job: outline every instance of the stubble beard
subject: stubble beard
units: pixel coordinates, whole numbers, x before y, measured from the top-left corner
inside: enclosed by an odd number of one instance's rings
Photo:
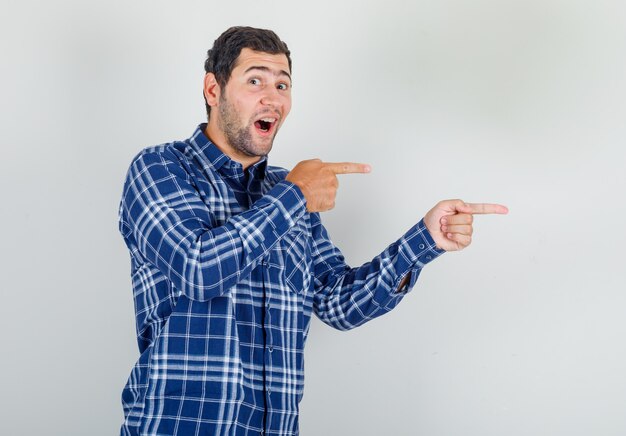
[[[227,99],[220,96],[218,127],[222,130],[230,146],[237,151],[247,156],[254,157],[262,157],[267,155],[270,151],[273,145],[273,141],[277,130],[261,144],[255,144],[251,132],[253,125],[253,121],[249,121],[247,125],[241,125],[237,112],[233,106]]]

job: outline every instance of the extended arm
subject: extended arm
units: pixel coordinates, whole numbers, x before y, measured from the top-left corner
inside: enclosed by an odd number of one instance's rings
[[[353,328],[392,309],[414,285],[424,265],[431,261],[445,251],[456,251],[467,247],[471,242],[473,214],[505,214],[509,210],[504,206],[495,204],[467,203],[460,200],[446,200],[440,202],[416,225],[372,261],[358,268],[350,268],[346,266],[340,253],[332,244],[317,215],[317,223],[313,230],[316,248],[313,253],[315,257],[316,291],[314,302],[314,311],[325,323],[342,330]]]
[[[358,326],[393,309],[414,285],[423,267],[444,252],[436,248],[435,243],[422,221],[418,223],[371,261],[357,268],[351,268],[347,266],[341,253],[331,242],[326,231],[319,220],[319,216],[315,213],[312,217],[312,230],[314,242],[313,250],[315,282],[314,311],[321,320],[332,327],[342,330],[347,330]]]

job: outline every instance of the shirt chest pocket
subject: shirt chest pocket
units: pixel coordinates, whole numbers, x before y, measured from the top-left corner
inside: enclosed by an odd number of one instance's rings
[[[308,292],[312,282],[312,273],[311,236],[306,222],[300,222],[292,230],[283,237],[272,251],[270,255],[272,263],[279,266],[281,277],[289,289],[298,294],[304,294]]]

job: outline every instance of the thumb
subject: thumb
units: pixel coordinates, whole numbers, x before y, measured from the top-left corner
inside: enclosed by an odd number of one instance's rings
[[[453,200],[445,200],[440,203],[442,209],[446,215],[459,213],[471,213],[472,211],[470,205],[459,199]]]
[[[455,204],[455,208],[457,212],[472,214],[473,210],[470,205],[460,200],[457,201],[459,202]]]

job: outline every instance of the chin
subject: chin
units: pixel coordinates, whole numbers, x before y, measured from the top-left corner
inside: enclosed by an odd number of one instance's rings
[[[262,157],[267,156],[270,152],[272,148],[272,146],[264,148],[260,149],[257,149],[257,152],[254,154],[258,157]]]
[[[260,144],[254,144],[254,149],[252,150],[256,156],[265,156],[269,154],[273,147],[273,139],[274,138],[270,139],[269,144],[264,143]]]

